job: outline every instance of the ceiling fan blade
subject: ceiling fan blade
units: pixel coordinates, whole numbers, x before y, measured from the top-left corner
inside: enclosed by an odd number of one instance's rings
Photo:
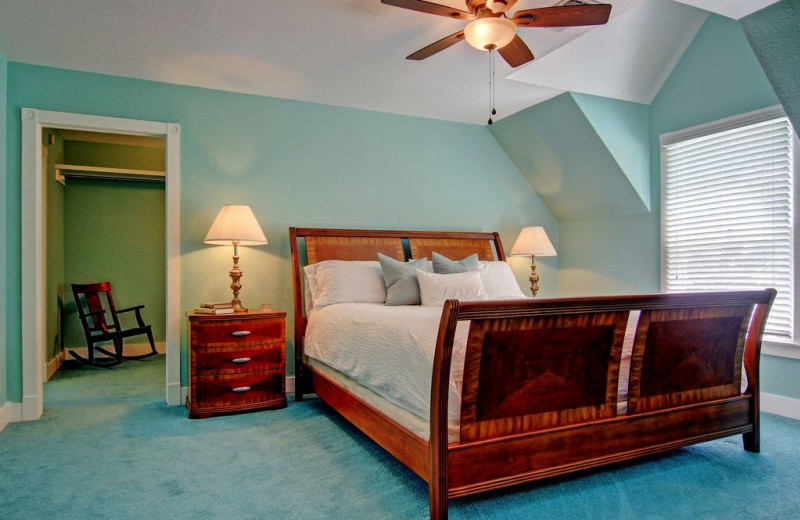
[[[498,49],[498,51],[508,64],[513,67],[517,67],[534,59],[534,56],[532,52],[518,34],[510,43],[503,47]]]
[[[464,40],[464,31],[460,31],[444,38],[423,48],[408,56],[406,59],[413,60],[422,60],[447,48],[459,42]]]
[[[435,15],[451,18],[469,20],[475,18],[472,13],[442,5],[421,0],[380,0],[384,4]]]
[[[584,4],[582,5],[570,5],[523,10],[515,13],[513,20],[518,27],[560,27],[594,25],[601,25],[607,23],[612,8],[611,4]]]

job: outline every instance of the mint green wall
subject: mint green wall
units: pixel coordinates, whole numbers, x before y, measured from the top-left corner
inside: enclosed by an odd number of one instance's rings
[[[800,61],[800,31],[797,26],[800,21],[800,0],[783,0],[740,20],[741,25],[777,95],[793,123],[796,132],[800,133],[800,71],[797,66]]]
[[[762,355],[760,360],[761,364],[761,388],[762,392],[788,397],[794,399],[800,399],[800,379],[797,374],[800,374],[800,360],[774,356]]]
[[[557,223],[485,127],[445,122],[56,69],[13,63],[9,65],[10,180],[11,204],[9,211],[11,277],[6,293],[14,345],[19,345],[20,199],[19,113],[22,105],[52,110],[181,123],[181,283],[184,310],[202,301],[228,299],[232,248],[207,246],[202,241],[222,203],[250,204],[269,240],[268,246],[242,248],[240,264],[244,273],[241,297],[246,306],[269,302],[279,308],[290,309],[292,284],[287,227],[291,226],[364,227],[407,229],[498,230],[508,251],[520,228],[533,222],[545,226],[557,238]],[[541,295],[555,295],[558,258],[548,258],[539,263]],[[9,350],[9,399],[20,400],[20,355],[18,347]],[[528,266],[524,258],[511,260],[523,288],[527,285]]]
[[[540,195],[547,207],[560,222],[591,219],[601,216],[639,214],[647,211],[646,205],[613,155],[577,102],[574,94],[566,93],[507,117],[490,127],[490,131],[527,180]],[[621,126],[626,123],[635,124],[640,120],[617,118],[610,126]],[[613,102],[614,106],[624,103],[596,97],[597,104]],[[646,131],[646,126],[641,126],[638,131]]]
[[[46,212],[46,271],[45,292],[46,296],[45,317],[46,328],[45,335],[45,361],[50,361],[58,354],[61,348],[61,313],[62,309],[60,289],[64,283],[64,226],[63,222],[64,202],[64,186],[55,180],[55,165],[64,162],[64,140],[56,130],[43,129],[42,144],[47,153],[46,171],[44,181]],[[53,135],[54,145],[49,144],[48,134]]]
[[[638,194],[647,209],[650,207],[650,182],[649,167],[650,162],[649,143],[649,109],[647,105],[572,92],[572,96],[611,154]]]
[[[7,358],[7,339],[8,317],[6,301],[6,291],[8,272],[7,266],[9,252],[7,248],[7,241],[10,234],[10,215],[7,200],[8,193],[7,189],[8,179],[6,172],[7,159],[6,155],[7,133],[7,82],[8,70],[6,56],[0,52],[0,216],[4,222],[0,226],[0,408],[7,400],[7,369],[8,365]]]
[[[164,184],[155,183],[86,179],[68,179],[65,193],[64,214],[64,272],[66,287],[64,314],[65,321],[64,348],[86,347],[82,329],[71,292],[71,283],[111,282],[116,308],[122,308],[145,304],[143,316],[152,327],[156,342],[165,339],[165,209]],[[148,340],[144,336],[128,339],[129,343],[144,343]],[[133,314],[128,314],[123,325],[134,325]],[[65,148],[71,148],[71,141]]]
[[[92,166],[100,166],[116,168],[161,171],[165,170],[165,149],[162,148],[105,143],[74,141],[66,141],[64,162],[71,165]]]

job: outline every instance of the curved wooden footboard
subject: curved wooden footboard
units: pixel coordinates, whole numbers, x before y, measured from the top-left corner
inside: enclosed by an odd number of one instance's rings
[[[743,434],[745,450],[759,451],[758,364],[763,328],[776,291],[770,289],[762,291],[462,303],[451,299],[444,305],[434,361],[431,401],[430,476],[429,480],[431,519],[447,518],[447,499],[616,462],[734,434]],[[448,384],[455,328],[459,321],[470,321],[462,392],[460,442],[447,443]],[[621,352],[630,311],[640,311],[628,373],[622,373]],[[617,414],[618,381],[628,378],[627,414]],[[743,394],[740,387],[743,359],[749,385]]]

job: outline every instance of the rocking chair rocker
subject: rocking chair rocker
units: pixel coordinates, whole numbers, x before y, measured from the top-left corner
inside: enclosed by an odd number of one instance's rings
[[[75,359],[84,364],[97,367],[112,367],[120,364],[126,360],[138,360],[147,358],[157,354],[151,327],[145,324],[140,311],[146,306],[142,305],[116,310],[113,300],[110,281],[90,284],[72,284],[73,294],[85,335],[88,349],[88,360],[72,350],[68,351]],[[123,355],[123,339],[137,335],[146,335],[150,344],[151,352],[142,355],[132,356]],[[135,310],[135,316],[138,326],[125,329],[121,327],[118,315]],[[112,341],[114,348],[113,353],[95,344]],[[95,350],[111,358],[111,361],[95,361]],[[111,318],[111,324],[106,320],[107,312]]]

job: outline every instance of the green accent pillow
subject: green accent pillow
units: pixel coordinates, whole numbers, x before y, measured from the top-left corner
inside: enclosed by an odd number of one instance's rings
[[[427,258],[418,259],[407,262],[401,262],[378,252],[378,258],[383,274],[386,291],[386,305],[394,306],[401,305],[417,305],[421,304],[419,284],[416,275],[416,269],[427,271]]]
[[[468,272],[473,271],[478,271],[479,265],[478,255],[476,254],[471,255],[459,261],[452,260],[434,251],[432,254],[434,274],[451,274]]]

